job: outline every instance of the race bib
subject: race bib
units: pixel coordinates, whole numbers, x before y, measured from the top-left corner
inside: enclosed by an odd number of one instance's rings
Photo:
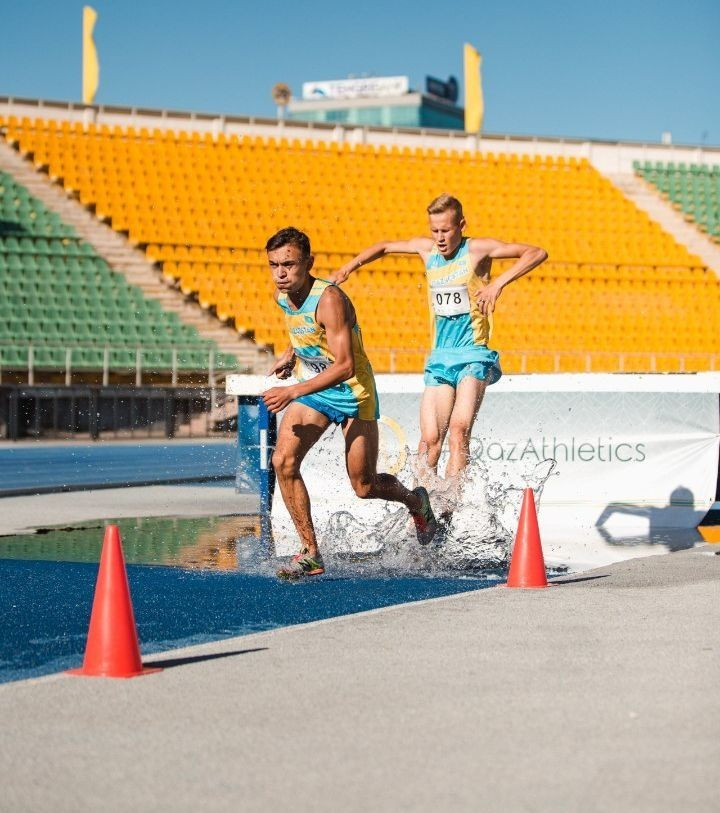
[[[307,379],[314,377],[328,368],[333,362],[329,358],[322,356],[304,356],[295,351],[295,354],[300,361],[302,378]]]
[[[453,316],[470,313],[470,303],[468,291],[466,285],[458,285],[456,286],[440,286],[431,288],[431,295],[435,313],[440,316]]]

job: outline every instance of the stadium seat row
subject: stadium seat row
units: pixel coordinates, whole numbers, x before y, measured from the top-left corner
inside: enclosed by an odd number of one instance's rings
[[[192,350],[147,347],[139,343],[131,348],[115,347],[109,348],[106,355],[104,347],[95,348],[64,343],[53,345],[34,342],[30,345],[26,343],[6,343],[0,335],[0,369],[26,369],[31,361],[35,368],[50,369],[54,368],[65,369],[68,364],[74,369],[101,370],[106,364],[111,370],[124,372],[135,369],[139,360],[143,369],[160,372],[173,370],[205,372],[210,368],[210,354],[204,351]],[[235,359],[225,354],[219,354],[213,360],[213,370],[235,369]]]

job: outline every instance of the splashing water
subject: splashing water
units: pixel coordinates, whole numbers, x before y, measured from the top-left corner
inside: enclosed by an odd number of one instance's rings
[[[442,517],[435,541],[425,548],[418,545],[413,522],[405,508],[398,508],[395,503],[382,503],[380,520],[362,523],[348,509],[333,513],[318,534],[318,541],[326,559],[337,570],[352,569],[353,563],[363,561],[363,571],[390,573],[413,573],[435,575],[449,571],[483,572],[500,570],[506,566],[512,546],[524,489],[533,487],[538,504],[545,484],[555,470],[555,460],[547,459],[534,464],[491,466],[482,458],[480,445],[472,443],[469,465],[459,477],[445,479],[421,468],[416,457],[408,452],[404,466],[397,476],[406,485],[421,479],[427,486],[436,516]],[[447,460],[441,459],[441,471]]]

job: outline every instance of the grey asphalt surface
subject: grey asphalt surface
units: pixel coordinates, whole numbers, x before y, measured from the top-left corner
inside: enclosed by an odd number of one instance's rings
[[[127,680],[55,676],[0,686],[2,810],[16,811],[233,811],[487,811],[717,811],[720,798],[720,589],[720,546],[702,546],[689,551],[631,560],[564,579],[547,590],[525,591],[496,588],[232,639],[146,659],[166,666],[162,673]]]

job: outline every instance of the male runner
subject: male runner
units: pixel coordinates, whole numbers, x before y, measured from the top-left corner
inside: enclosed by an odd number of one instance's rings
[[[269,410],[275,413],[285,410],[272,460],[282,495],[301,540],[301,551],[277,574],[282,578],[293,579],[324,573],[324,565],[317,543],[311,516],[309,496],[299,469],[305,456],[332,422],[341,425],[345,440],[347,470],[356,496],[400,502],[408,508],[415,522],[419,543],[426,544],[432,540],[437,526],[425,487],[407,490],[394,476],[376,471],[378,450],[378,401],[372,368],[365,353],[353,305],[347,296],[334,284],[311,276],[314,261],[308,236],[294,228],[286,228],[273,235],[266,244],[268,261],[276,288],[274,298],[284,313],[291,345],[269,371],[282,379],[295,373],[300,383],[268,389],[262,397]]]
[[[402,241],[382,241],[366,249],[332,275],[332,280],[338,284],[344,282],[354,270],[387,254],[398,253],[418,254],[424,262],[434,314],[434,337],[433,348],[425,369],[425,389],[421,400],[419,457],[421,478],[425,466],[435,475],[443,443],[449,431],[449,454],[445,475],[450,478],[462,472],[468,462],[471,431],[487,385],[496,382],[501,375],[498,353],[488,348],[495,304],[504,287],[525,274],[547,259],[547,252],[541,248],[520,243],[507,243],[491,238],[470,238],[462,235],[466,225],[460,200],[443,193],[427,206],[431,237],[417,237]],[[490,280],[491,260],[513,258],[518,261],[494,280]]]

